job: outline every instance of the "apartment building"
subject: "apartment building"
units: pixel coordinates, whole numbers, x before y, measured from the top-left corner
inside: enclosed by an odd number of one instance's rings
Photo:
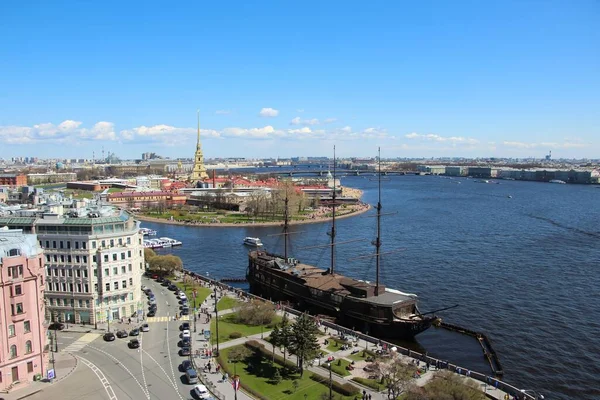
[[[78,210],[69,212],[39,213],[25,216],[0,218],[0,226],[7,226],[20,229],[37,234],[40,246],[44,249],[44,262],[46,273],[46,307],[48,319],[52,321],[91,324],[114,319],[131,317],[144,308],[141,299],[141,277],[145,268],[142,240],[142,236],[139,232],[139,223],[127,212],[108,206],[103,206],[93,209]]]
[[[36,236],[32,234],[25,234],[20,230],[0,229],[0,371],[0,391],[8,389],[13,385],[30,381],[38,374],[42,376],[47,372],[45,368],[47,364],[46,339],[46,329],[44,325],[44,285],[45,281],[44,274],[43,251],[39,245]]]

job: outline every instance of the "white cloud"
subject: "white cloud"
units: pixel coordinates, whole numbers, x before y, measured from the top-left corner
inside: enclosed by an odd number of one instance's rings
[[[270,139],[275,137],[279,137],[283,136],[283,132],[277,130],[273,127],[269,125],[261,128],[249,128],[251,129],[232,127],[223,129],[221,134],[225,137],[250,138],[248,139]]]
[[[337,118],[328,118],[324,120],[323,121],[324,124],[329,124],[337,121]]]
[[[350,126],[348,126],[341,128],[340,131],[345,133],[349,133],[353,131],[352,130]]]
[[[413,139],[425,141],[442,142],[455,144],[474,145],[479,143],[479,140],[472,138],[462,137],[458,136],[446,137],[440,135],[434,134],[419,134],[413,132],[404,136],[408,139]]]
[[[279,110],[278,110],[271,108],[262,108],[260,112],[259,111],[259,116],[264,117],[275,117],[279,114]]]
[[[295,117],[295,118],[291,120],[290,124],[293,125],[317,125],[319,124],[319,120],[315,118],[311,119],[307,119],[303,120],[299,117]]]
[[[522,149],[546,148],[553,149],[560,149],[577,148],[581,148],[589,146],[589,144],[583,143],[578,140],[573,142],[562,142],[564,143],[549,142],[531,143],[515,141],[504,141],[503,144],[504,146],[513,148]]]
[[[62,131],[71,131],[77,129],[83,123],[79,121],[67,120],[66,120],[64,121],[58,125],[58,129]]]
[[[90,129],[81,127],[81,121],[66,120],[56,125],[49,123],[42,123],[31,126],[33,127],[19,126],[0,126],[0,143],[15,144],[30,144],[47,142],[53,144],[73,144],[81,140],[117,140],[113,123],[102,121],[97,123]]]
[[[220,115],[226,115],[231,114],[231,110],[217,110],[216,109],[215,114]]]

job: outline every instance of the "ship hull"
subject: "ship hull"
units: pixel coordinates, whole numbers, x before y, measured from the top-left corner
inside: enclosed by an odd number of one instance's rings
[[[247,277],[250,293],[276,302],[279,301],[291,303],[294,309],[316,315],[325,315],[334,318],[336,323],[349,329],[356,330],[377,338],[386,339],[400,339],[409,340],[426,330],[437,320],[437,317],[430,317],[401,320],[374,322],[365,315],[363,319],[359,316],[354,316],[342,309],[338,309],[334,306],[328,307],[306,296],[296,296],[284,293],[280,288],[262,284],[262,282],[256,281],[249,275]]]

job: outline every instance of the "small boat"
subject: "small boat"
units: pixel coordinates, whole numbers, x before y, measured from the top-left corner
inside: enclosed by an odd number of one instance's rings
[[[181,246],[182,244],[182,242],[175,239],[170,238],[166,237],[162,237],[158,239],[162,240],[161,241],[169,243],[170,246]]]
[[[562,184],[566,184],[566,182],[562,180],[552,179],[554,180],[550,180],[549,183]]]
[[[152,240],[144,240],[143,245],[144,248],[151,248],[149,249],[162,248],[162,243],[161,243],[155,239],[150,239]]]
[[[260,239],[261,238],[251,237],[245,237],[242,244],[256,247],[260,247],[264,245],[263,244]]]
[[[157,233],[157,231],[146,228],[140,228],[140,233],[141,233],[145,236],[155,236]]]

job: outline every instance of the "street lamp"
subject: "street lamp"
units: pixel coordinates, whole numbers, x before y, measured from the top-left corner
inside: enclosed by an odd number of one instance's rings
[[[217,299],[217,288],[215,285],[214,290],[214,297],[215,295],[214,304],[215,317],[216,331],[216,355],[218,358],[219,352],[219,320],[218,316]]]
[[[520,391],[526,395],[529,395],[528,391],[529,392],[533,393],[535,400],[543,400],[544,398],[545,397],[541,394],[540,394],[534,390],[530,389],[523,389]]]

